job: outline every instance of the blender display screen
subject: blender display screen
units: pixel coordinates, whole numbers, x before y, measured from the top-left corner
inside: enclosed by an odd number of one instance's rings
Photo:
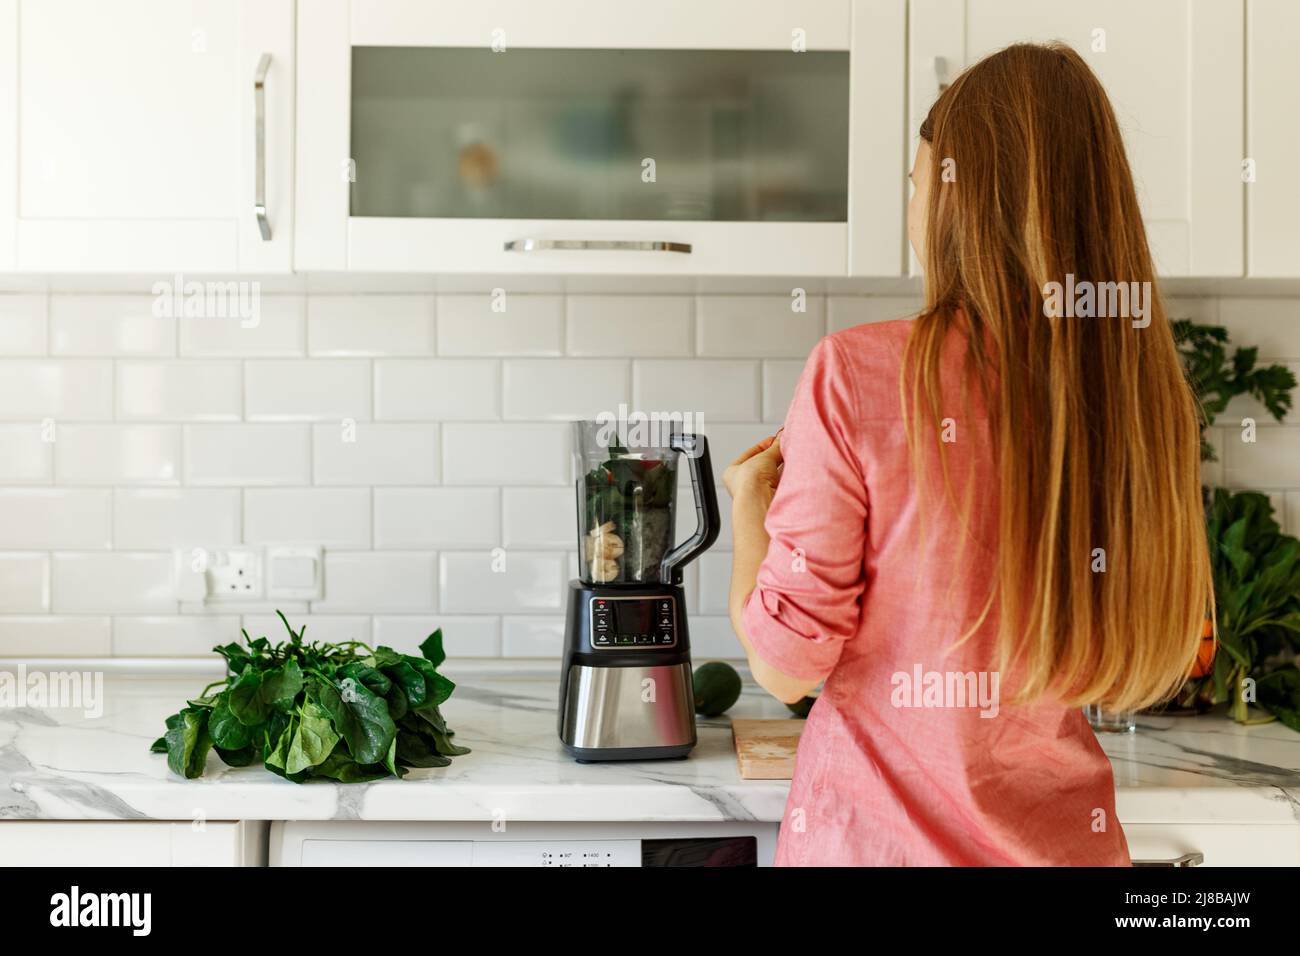
[[[614,630],[617,634],[632,635],[649,635],[654,633],[654,606],[651,601],[629,600],[618,600],[612,602],[614,622]]]

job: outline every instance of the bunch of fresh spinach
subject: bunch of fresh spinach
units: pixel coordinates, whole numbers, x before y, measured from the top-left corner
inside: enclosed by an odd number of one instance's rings
[[[261,760],[266,769],[294,782],[323,777],[347,783],[404,775],[409,767],[443,767],[470,750],[456,745],[439,708],[456,686],[436,670],[445,660],[440,629],[419,645],[423,657],[406,656],[386,646],[373,649],[357,641],[342,644],[304,643],[302,630],[295,632],[279,611],[291,639],[273,646],[264,636],[253,640],[243,631],[245,642],[214,648],[227,661],[228,677],[205,688],[199,697],[166,720],[166,733],[150,747],[154,753],[166,753],[170,770],[191,779],[202,775],[211,749],[229,766],[243,767]]]

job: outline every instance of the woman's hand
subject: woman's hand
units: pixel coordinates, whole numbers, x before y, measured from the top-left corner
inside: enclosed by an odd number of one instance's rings
[[[774,435],[766,438],[745,451],[723,472],[723,483],[733,499],[755,496],[769,504],[779,484],[783,460],[778,432]]]

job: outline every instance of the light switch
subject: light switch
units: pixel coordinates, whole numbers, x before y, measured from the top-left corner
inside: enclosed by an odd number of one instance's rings
[[[267,555],[267,593],[270,598],[312,600],[322,598],[321,550],[317,548],[291,547],[269,547]]]

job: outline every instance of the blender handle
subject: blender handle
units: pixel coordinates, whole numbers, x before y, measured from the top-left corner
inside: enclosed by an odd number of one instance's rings
[[[660,581],[675,584],[682,583],[681,567],[709,548],[717,539],[721,526],[720,516],[707,438],[702,435],[676,433],[671,436],[670,446],[673,450],[684,453],[687,458],[697,519],[697,527],[694,534],[663,557],[660,567]]]

